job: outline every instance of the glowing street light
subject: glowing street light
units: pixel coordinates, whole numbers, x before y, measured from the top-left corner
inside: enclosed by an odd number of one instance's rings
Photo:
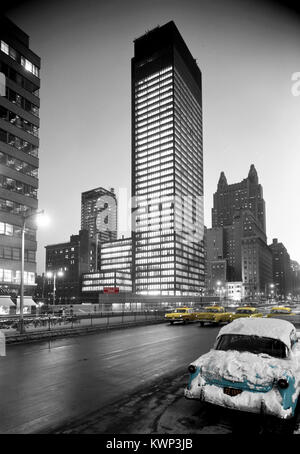
[[[44,210],[38,211],[26,215],[25,213],[22,217],[21,236],[21,268],[20,291],[20,310],[19,329],[20,333],[24,333],[24,320],[23,316],[24,298],[24,269],[25,243],[26,221],[31,218],[35,218],[35,221],[38,226],[45,226],[49,222],[49,218],[44,214]]]
[[[49,278],[53,278],[53,305],[55,305],[56,291],[56,278],[58,277],[62,277],[64,276],[64,272],[60,270],[58,271],[53,271],[55,272],[48,271],[46,274],[47,277]]]

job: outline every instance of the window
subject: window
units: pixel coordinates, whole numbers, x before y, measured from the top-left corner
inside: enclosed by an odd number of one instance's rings
[[[25,69],[33,74],[37,77],[39,77],[39,69],[32,63],[24,57],[22,55],[21,60],[21,64]]]
[[[1,51],[8,55],[9,55],[9,48],[8,44],[7,44],[3,41],[1,39]]]

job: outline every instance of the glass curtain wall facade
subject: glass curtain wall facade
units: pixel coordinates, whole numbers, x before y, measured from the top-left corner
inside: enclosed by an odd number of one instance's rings
[[[18,293],[21,276],[21,228],[23,221],[23,216],[34,212],[38,207],[38,180],[39,118],[40,58],[29,49],[29,37],[6,17],[0,17],[0,291]],[[36,263],[36,227],[32,219],[27,219],[25,237],[25,267],[24,280],[26,293],[31,294],[35,283]]]
[[[180,35],[174,23],[170,22],[164,26],[157,28],[135,41],[135,55],[132,62],[132,193],[134,200],[132,220],[133,262],[133,272],[134,292],[141,294],[179,295],[200,293],[203,284],[204,275],[203,254],[203,221],[202,198],[203,194],[202,151],[201,73]]]

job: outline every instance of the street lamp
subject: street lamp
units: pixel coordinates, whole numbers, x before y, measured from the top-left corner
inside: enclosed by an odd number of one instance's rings
[[[56,271],[52,272],[50,271],[46,273],[46,274],[48,278],[52,278],[53,276],[53,305],[55,305],[56,289],[56,278],[58,277],[62,277],[64,275],[63,271],[59,270],[60,271]]]
[[[216,283],[217,287],[217,296],[218,294],[220,299],[220,291],[221,281],[217,281]]]
[[[276,286],[272,283],[266,283],[265,286],[265,296],[267,303],[268,301],[268,300],[272,293],[275,293],[272,291],[268,289],[272,289]],[[271,293],[269,293],[270,291]]]
[[[44,214],[44,209],[38,212],[36,211],[30,214],[25,214],[22,216],[21,237],[21,267],[20,290],[20,310],[19,329],[20,333],[24,333],[24,320],[23,316],[24,298],[24,272],[25,250],[25,241],[26,221],[32,217],[36,217],[36,221],[38,225],[45,225],[48,220]]]

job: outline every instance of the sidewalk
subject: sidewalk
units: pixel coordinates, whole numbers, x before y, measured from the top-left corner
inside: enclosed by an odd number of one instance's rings
[[[75,319],[73,323],[64,324],[63,322],[55,324],[48,323],[43,326],[35,327],[31,325],[25,328],[25,332],[21,334],[15,329],[2,329],[1,331],[5,334],[6,344],[15,344],[31,342],[43,340],[90,334],[112,329],[121,329],[136,326],[140,326],[152,324],[165,323],[164,317],[160,316],[124,315],[122,316],[115,316],[101,317],[97,318],[92,316],[87,318]]]

